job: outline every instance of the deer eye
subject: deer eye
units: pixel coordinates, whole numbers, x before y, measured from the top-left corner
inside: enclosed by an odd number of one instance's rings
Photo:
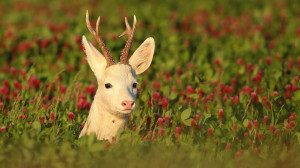
[[[105,86],[107,89],[111,88],[113,86],[109,83],[106,83]]]
[[[137,83],[133,83],[133,88],[137,88]]]

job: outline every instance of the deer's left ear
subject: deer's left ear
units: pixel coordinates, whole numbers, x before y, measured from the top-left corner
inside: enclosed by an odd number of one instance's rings
[[[138,75],[142,73],[146,70],[147,70],[150,65],[152,61],[155,47],[155,43],[153,38],[151,37],[150,37],[145,40],[133,54],[129,60],[129,63],[136,72],[137,76]]]

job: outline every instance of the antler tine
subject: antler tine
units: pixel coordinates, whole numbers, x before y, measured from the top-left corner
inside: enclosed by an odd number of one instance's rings
[[[134,35],[136,30],[136,17],[134,14],[134,21],[132,30],[128,23],[127,18],[126,16],[125,19],[126,29],[119,37],[125,36],[123,35],[128,35],[128,38],[125,45],[124,50],[123,48],[122,53],[120,58],[120,62],[124,64],[128,64],[128,62],[127,62],[129,58],[129,51],[132,44]]]
[[[87,27],[92,35],[94,36],[95,35],[95,31],[92,27],[89,20],[89,14],[87,10],[86,15],[86,23]]]
[[[129,35],[131,31],[131,28],[128,22],[127,17],[125,17],[125,21],[126,29],[119,37],[121,37],[125,35]]]
[[[99,16],[96,23],[96,34],[100,37],[99,29],[100,25],[100,16]]]
[[[90,32],[94,37],[98,43],[103,54],[105,58],[107,63],[107,67],[111,65],[114,65],[115,64],[113,60],[111,55],[105,45],[100,35],[99,29],[100,25],[99,27],[100,21],[100,16],[98,17],[96,25],[96,31],[93,29],[90,23],[88,10],[87,9],[86,16],[86,24]]]

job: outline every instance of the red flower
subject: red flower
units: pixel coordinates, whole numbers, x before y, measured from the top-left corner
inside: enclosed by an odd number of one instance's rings
[[[6,127],[4,126],[1,127],[1,132],[2,132],[6,131]]]
[[[186,90],[188,94],[195,93],[195,91],[189,84],[186,89]]]
[[[233,126],[233,132],[236,133],[237,129],[237,125],[235,123]]]
[[[161,99],[161,103],[163,104],[161,104],[164,109],[166,109],[168,106],[169,102],[166,97],[165,97]]]
[[[105,148],[108,149],[110,145],[110,143],[109,142],[105,142]]]
[[[208,128],[207,133],[208,137],[211,137],[213,135],[213,131],[212,128]]]
[[[176,127],[175,132],[174,132],[176,140],[178,140],[178,138],[181,132],[181,127]]]
[[[249,130],[253,129],[252,128],[252,122],[250,121],[248,121],[247,128]]]
[[[201,114],[196,114],[195,118],[197,122],[200,120]]]
[[[5,39],[6,39],[10,38],[13,34],[13,30],[12,29],[8,29],[5,35]]]
[[[76,43],[81,43],[81,35],[75,35],[75,39],[74,37]]]
[[[286,90],[289,91],[291,90],[291,85],[289,84],[287,85],[286,86]]]
[[[160,82],[154,82],[153,85],[155,86],[156,90],[159,90],[160,88]]]
[[[218,115],[219,120],[222,120],[223,119],[223,115],[224,115],[223,109],[220,109]]]
[[[158,134],[159,135],[164,136],[165,131],[164,128],[161,128]]]
[[[132,131],[135,131],[136,127],[136,125],[134,123],[132,126]]]
[[[51,42],[49,39],[45,39],[43,40],[42,40],[40,44],[42,48],[46,48]]]
[[[202,128],[200,124],[197,124],[197,127],[200,132]]]
[[[269,131],[273,133],[274,129],[274,128],[273,124],[270,124],[269,130],[271,130]]]
[[[16,71],[14,67],[11,67],[10,70],[11,75],[14,76]]]
[[[195,120],[193,118],[191,121],[191,127],[194,128],[196,124]]]
[[[227,153],[230,149],[231,147],[231,144],[229,143],[227,143],[225,149]]]
[[[156,101],[160,98],[160,93],[158,92],[154,92],[153,96],[153,100]]]
[[[263,134],[261,133],[258,134],[258,138],[261,142],[263,139]]]
[[[69,121],[73,121],[74,117],[74,116],[73,112],[69,112],[68,119],[69,117]]]
[[[297,28],[296,32],[299,37],[300,35],[300,28]]]
[[[40,120],[40,124],[44,124],[44,121],[45,117],[46,116],[42,115]]]
[[[291,127],[291,126],[292,125],[288,124],[287,123],[285,131],[288,132],[290,131]]]
[[[298,79],[298,76],[295,76],[294,79],[294,83],[297,83]],[[299,60],[299,68],[300,66],[300,56],[298,60]]]
[[[158,118],[158,123],[161,128],[163,125],[163,118]]]
[[[243,59],[241,58],[240,57],[237,61],[237,62],[241,67],[243,64]]]
[[[268,57],[266,59],[267,64],[270,65],[271,63],[271,59],[272,58]]]
[[[293,84],[292,87],[292,91],[294,92],[298,90],[298,89],[297,85]]]
[[[50,116],[52,122],[56,121],[55,120],[55,115],[53,111],[51,111]]]
[[[181,127],[176,127],[175,132],[176,133],[180,134],[181,132]]]
[[[252,92],[251,95],[251,97],[254,102],[258,102],[258,97],[256,93],[254,92]]]
[[[267,116],[264,116],[263,123],[265,126],[267,124],[268,118]]]
[[[258,128],[259,123],[258,120],[254,120],[254,124],[255,128]]]
[[[220,58],[216,58],[215,60],[215,64],[218,66],[220,66],[221,62]]]

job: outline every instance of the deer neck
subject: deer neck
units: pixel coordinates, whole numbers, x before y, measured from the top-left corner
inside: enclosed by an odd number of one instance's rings
[[[102,103],[101,97],[99,93],[99,91],[97,91],[96,95],[91,107],[88,121],[90,122],[91,129],[87,128],[88,129],[87,133],[95,132],[98,140],[106,139],[111,140],[113,136],[114,138],[119,130],[123,131],[128,118],[128,114],[121,114],[118,112],[113,111],[108,108],[106,104]]]

